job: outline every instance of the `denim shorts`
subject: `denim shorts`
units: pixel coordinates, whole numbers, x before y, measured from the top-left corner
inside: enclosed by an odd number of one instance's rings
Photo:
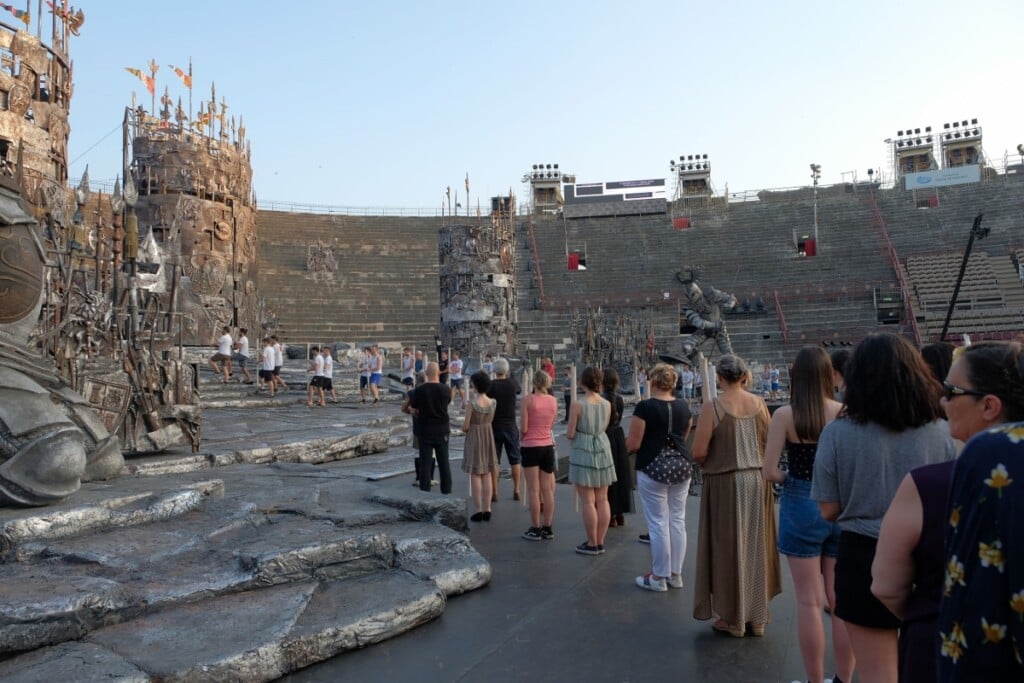
[[[779,505],[778,551],[783,555],[802,558],[822,556],[833,558],[837,556],[840,530],[836,523],[826,521],[821,515],[817,501],[810,499],[811,481],[788,476],[785,482]]]

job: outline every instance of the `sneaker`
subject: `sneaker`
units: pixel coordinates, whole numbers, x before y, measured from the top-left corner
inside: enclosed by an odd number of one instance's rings
[[[527,540],[534,541],[540,541],[543,537],[541,529],[536,527],[530,527],[527,531],[522,534],[522,537]]]
[[[638,587],[655,592],[665,592],[668,590],[665,578],[657,578],[651,573],[644,574],[646,575],[636,577],[635,582]]]
[[[601,553],[598,547],[590,545],[585,541],[577,546],[576,545],[575,552],[577,553],[587,555],[597,555]]]
[[[597,544],[598,553],[600,554],[604,554],[605,552],[605,547],[603,544],[599,544],[598,546]]]
[[[555,537],[552,526],[544,526],[540,528],[541,538],[545,540],[553,540]]]
[[[649,534],[640,534],[638,538],[638,542],[649,545],[651,543]]]
[[[681,589],[684,587],[683,580],[680,574],[673,574],[666,580],[668,587],[676,589]]]

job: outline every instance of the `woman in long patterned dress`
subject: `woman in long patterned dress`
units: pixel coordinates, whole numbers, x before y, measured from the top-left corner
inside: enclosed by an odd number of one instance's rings
[[[701,620],[714,619],[713,629],[742,638],[749,628],[752,635],[761,636],[769,619],[769,601],[782,590],[779,560],[775,549],[777,536],[772,489],[762,478],[763,457],[769,423],[769,412],[762,398],[745,390],[748,373],[747,365],[737,356],[729,354],[720,357],[716,372],[721,395],[704,404],[698,419],[693,448],[694,459],[702,466],[704,478],[699,521],[694,617]]]
[[[599,395],[602,386],[603,374],[599,368],[587,367],[582,374],[581,383],[584,388],[584,397],[572,403],[566,435],[572,445],[570,457],[569,481],[574,484],[581,502],[582,514],[587,539],[576,548],[577,554],[596,555],[604,553],[604,542],[610,519],[610,510],[607,491],[609,485],[617,480],[610,445],[605,431],[609,422],[611,409],[609,403]]]
[[[623,397],[618,393],[619,383],[619,376],[613,368],[604,371],[602,396],[609,402],[611,413],[606,433],[610,444],[617,480],[608,488],[608,497],[611,517],[610,527],[625,526],[625,514],[632,512],[632,478],[624,432],[620,423],[624,409]]]
[[[492,423],[495,413],[496,401],[485,394],[490,384],[489,376],[482,371],[478,371],[469,378],[476,392],[476,396],[467,411],[462,429],[466,434],[462,467],[463,471],[470,475],[472,495],[476,512],[469,518],[473,521],[489,521],[491,517],[492,492],[491,487],[491,473],[498,470],[497,456],[492,427]]]

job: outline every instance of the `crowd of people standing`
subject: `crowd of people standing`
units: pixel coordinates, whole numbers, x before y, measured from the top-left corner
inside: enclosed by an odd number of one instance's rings
[[[603,555],[608,529],[625,525],[637,493],[650,547],[650,570],[634,580],[639,588],[657,593],[681,588],[687,548],[686,511],[690,480],[699,471],[703,476],[695,556],[692,616],[731,637],[764,636],[771,622],[770,603],[783,590],[780,557],[786,560],[792,582],[802,663],[809,681],[921,681],[1024,680],[1024,521],[1024,353],[1019,342],[983,342],[956,349],[935,344],[919,351],[901,336],[878,333],[830,357],[820,346],[801,349],[788,369],[788,402],[770,414],[764,398],[781,397],[778,367],[768,364],[757,376],[735,354],[720,355],[705,375],[715,379],[694,423],[691,411],[701,369],[658,364],[643,370],[643,391],[624,432],[625,407],[616,370],[587,367],[579,375],[581,394],[576,396],[573,368],[560,375],[546,357],[522,394],[506,359],[489,357],[468,377],[459,351],[440,351],[433,363],[407,346],[399,361],[401,382],[409,389],[403,409],[413,415],[419,488],[431,491],[436,463],[442,495],[453,493],[449,449],[452,409],[463,413],[460,428],[466,435],[461,469],[469,475],[473,522],[490,522],[499,493],[501,457],[507,458],[514,501],[525,497],[531,524],[521,536],[528,541],[554,540],[556,458],[554,428],[560,413],[553,386],[562,385],[568,452],[568,478],[579,502],[584,538],[573,550],[584,555]],[[236,371],[271,396],[288,387],[280,377],[284,348],[274,336],[265,337],[254,355],[244,328],[236,339],[224,328],[208,365],[227,383]],[[321,406],[336,398],[332,349],[311,347],[306,405]],[[379,403],[384,360],[381,348],[368,346],[357,361],[361,401]],[[825,612],[830,612],[834,675],[827,679]],[[773,485],[780,487],[778,515]],[[258,371],[256,381],[249,372],[250,360]]]

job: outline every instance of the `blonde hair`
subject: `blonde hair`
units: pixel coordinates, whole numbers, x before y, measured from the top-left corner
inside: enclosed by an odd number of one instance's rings
[[[532,382],[534,390],[540,393],[550,393],[551,379],[550,375],[546,372],[542,370],[538,370],[534,374]]]
[[[675,370],[671,365],[664,363],[657,363],[651,370],[648,375],[648,381],[652,387],[656,388],[662,391],[674,391],[677,381],[677,374]]]

